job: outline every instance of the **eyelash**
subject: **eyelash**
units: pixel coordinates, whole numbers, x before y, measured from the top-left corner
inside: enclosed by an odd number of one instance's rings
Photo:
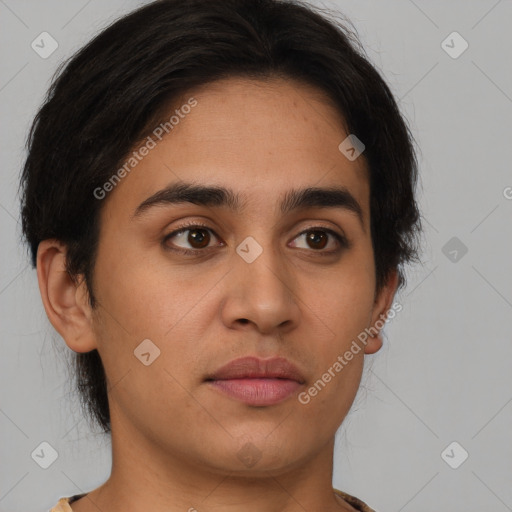
[[[184,224],[177,229],[165,236],[162,241],[164,248],[171,251],[186,255],[196,255],[200,252],[206,253],[209,248],[201,249],[186,249],[173,247],[173,249],[166,245],[167,240],[180,233],[191,230],[191,228],[202,229],[209,231],[219,238],[213,229],[205,225],[192,222]],[[351,244],[347,239],[347,238],[331,229],[321,226],[313,226],[307,228],[297,235],[294,239],[304,234],[314,231],[322,231],[327,233],[334,237],[342,247],[334,250],[326,251],[318,250],[320,251],[310,250],[321,256],[330,256],[343,250],[351,248]]]

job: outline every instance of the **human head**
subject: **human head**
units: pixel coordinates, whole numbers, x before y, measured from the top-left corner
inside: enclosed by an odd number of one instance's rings
[[[411,136],[388,86],[365,57],[355,35],[348,28],[331,24],[316,10],[301,3],[273,0],[160,0],[141,8],[116,22],[98,35],[61,68],[33,125],[28,142],[28,155],[22,175],[23,196],[22,211],[23,230],[30,247],[32,263],[36,264],[38,247],[41,241],[56,238],[67,247],[66,271],[77,282],[83,276],[91,308],[97,307],[95,291],[95,266],[100,234],[100,215],[107,201],[94,197],[94,191],[102,187],[155,128],[169,117],[170,105],[176,106],[176,100],[187,96],[187,92],[230,77],[238,77],[257,80],[286,79],[316,88],[339,113],[349,134],[355,134],[366,146],[361,158],[367,165],[370,195],[371,237],[375,267],[375,296],[382,290],[391,274],[396,270],[400,287],[406,284],[402,264],[416,259],[415,237],[419,230],[419,214],[414,197],[417,167]],[[98,351],[75,354],[77,384],[84,402],[103,429],[109,432],[110,420],[104,371]]]

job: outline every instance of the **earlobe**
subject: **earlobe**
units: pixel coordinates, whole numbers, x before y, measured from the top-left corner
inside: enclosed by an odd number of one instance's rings
[[[382,334],[379,330],[379,333],[374,335],[369,335],[366,343],[364,353],[367,354],[373,354],[379,351],[383,345],[383,341]]]
[[[367,329],[373,334],[369,335],[365,350],[366,355],[375,353],[383,347],[383,339],[382,330],[385,324],[389,309],[391,308],[398,285],[398,272],[395,268],[390,274],[386,284],[382,289],[375,300],[371,323],[370,327]]]
[[[51,323],[72,350],[76,352],[88,352],[98,347],[92,326],[90,307],[86,299],[85,284],[82,280],[79,284],[74,283],[65,268],[66,254],[66,248],[62,242],[52,239],[47,239],[39,243],[37,255],[37,277],[42,300],[47,315]]]

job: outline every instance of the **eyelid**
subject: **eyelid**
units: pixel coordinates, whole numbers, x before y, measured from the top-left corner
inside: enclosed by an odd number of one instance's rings
[[[332,228],[318,223],[322,221],[317,221],[317,222],[305,228],[295,235],[292,240],[294,240],[300,236],[312,231],[324,231],[334,237],[340,246],[338,249],[327,251],[310,249],[311,251],[319,254],[323,254],[327,255],[351,248],[352,244],[348,239],[343,232],[339,233]],[[176,235],[193,228],[203,229],[212,232],[216,238],[220,239],[213,228],[198,221],[190,221],[181,225],[171,232],[164,236],[162,243],[165,245],[168,239]],[[168,249],[179,253],[190,254],[206,253],[209,249],[213,249],[215,247],[208,247],[201,249],[187,249],[179,247],[173,247]],[[223,241],[221,245],[225,245]]]
[[[191,221],[183,224],[168,234],[163,237],[162,243],[167,249],[166,243],[168,239],[181,233],[185,231],[192,230],[192,228],[204,229],[213,233],[216,238],[219,238],[214,229],[198,221]],[[202,249],[187,249],[179,247],[167,248],[169,250],[184,254],[197,254],[201,252],[204,253],[208,252],[213,247],[209,247]]]
[[[334,237],[338,243],[342,247],[339,249],[328,251],[321,251],[323,250],[315,251],[312,248],[312,251],[321,254],[333,254],[340,250],[349,249],[353,246],[351,243],[343,232],[339,233],[332,228],[316,223],[304,229],[293,238],[293,240],[306,233],[314,231],[324,231]]]

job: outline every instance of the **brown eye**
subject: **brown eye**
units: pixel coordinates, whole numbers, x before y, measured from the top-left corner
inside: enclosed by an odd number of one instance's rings
[[[326,246],[328,241],[328,237],[325,232],[319,231],[308,231],[307,234],[306,239],[308,243],[312,248],[317,249],[322,249]]]
[[[210,240],[210,236],[207,229],[201,229],[186,230],[190,233],[187,238],[187,242],[191,244],[195,248],[203,248],[207,246]]]
[[[179,229],[174,231],[165,237],[163,241],[164,245],[169,249],[179,252],[190,254],[201,250],[208,249],[212,240],[212,235],[213,231],[205,226],[197,225],[191,225],[189,226],[183,226]],[[215,234],[213,238],[217,238]]]
[[[294,241],[294,247],[305,249],[310,249],[321,254],[333,254],[340,251],[340,250],[349,248],[349,244],[346,238],[342,235],[330,229],[326,228],[315,227],[303,231]],[[324,250],[329,244],[331,242],[331,247],[325,250]],[[303,240],[299,245],[298,241],[302,239]]]

